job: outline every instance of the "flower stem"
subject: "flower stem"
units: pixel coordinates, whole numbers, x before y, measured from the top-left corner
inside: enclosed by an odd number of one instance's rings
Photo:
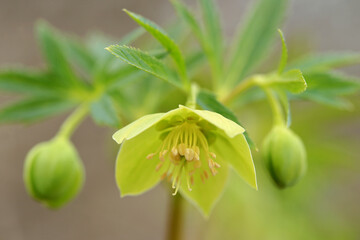
[[[222,103],[227,104],[231,103],[233,100],[243,92],[256,85],[255,78],[255,76],[251,76],[253,77],[248,78],[241,82],[227,95],[223,98],[221,100]]]
[[[193,109],[196,109],[196,99],[199,89],[197,85],[196,84],[192,84],[191,87],[190,91],[188,95],[188,100],[187,98],[186,106]]]
[[[166,240],[181,240],[182,236],[182,228],[183,224],[182,220],[183,216],[182,208],[183,200],[180,194],[178,194],[174,196],[171,196],[171,201],[169,211],[168,221],[167,236]]]
[[[86,116],[87,115],[89,110],[88,105],[89,104],[83,104],[74,111],[64,122],[60,128],[56,136],[57,137],[61,137],[70,138],[72,134],[74,131]]]
[[[265,87],[263,89],[268,99],[270,106],[272,110],[273,115],[273,119],[274,125],[281,125],[285,126],[286,125],[284,119],[284,114],[280,105],[273,92],[269,89]]]

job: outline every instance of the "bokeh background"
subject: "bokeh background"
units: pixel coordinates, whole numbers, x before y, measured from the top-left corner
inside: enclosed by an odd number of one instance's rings
[[[259,191],[255,192],[235,176],[231,177],[228,188],[208,221],[204,220],[200,214],[191,206],[186,205],[185,239],[360,239],[360,109],[360,95],[352,97],[356,107],[352,112],[338,110],[307,103],[293,103],[293,128],[303,139],[308,150],[309,164],[308,174],[296,187],[283,191],[277,190],[265,174],[259,154],[255,154],[255,162],[259,176]],[[91,120],[86,120],[72,138],[85,164],[87,177],[84,188],[78,197],[66,207],[57,211],[49,211],[28,197],[25,191],[22,180],[23,159],[34,144],[51,138],[66,116],[60,116],[31,126],[0,125],[0,239],[8,240],[79,239],[165,239],[169,193],[161,186],[139,197],[120,198],[114,179],[114,160],[116,144],[111,141],[112,130],[97,127]],[[60,30],[82,36],[94,30],[119,38],[137,26],[121,10],[125,8],[138,12],[164,26],[173,18],[174,12],[168,0],[32,0],[0,0],[0,68],[11,65],[44,66],[33,32],[34,22],[43,18]],[[295,54],[304,51],[351,51],[360,52],[360,0],[296,0],[291,2],[283,29],[287,37],[290,53]],[[261,103],[256,103],[243,110],[239,118],[248,124],[248,130],[259,144],[270,127],[267,106]],[[230,36],[242,18],[251,0],[220,0],[220,5],[225,32]],[[348,67],[345,71],[359,77],[360,67]],[[11,96],[1,93],[0,102],[6,102]]]

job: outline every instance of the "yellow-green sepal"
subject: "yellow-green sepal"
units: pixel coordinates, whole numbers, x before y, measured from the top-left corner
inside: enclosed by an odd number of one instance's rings
[[[250,149],[248,144],[243,134],[239,134],[233,138],[227,138],[223,136],[219,135],[216,140],[213,147],[218,156],[218,158],[226,160],[232,167],[241,177],[244,180],[251,186],[255,189],[257,189],[257,183],[255,167],[253,161]]]
[[[116,181],[120,190],[121,196],[132,195],[138,195],[154,187],[160,180],[160,173],[156,171],[156,166],[159,162],[152,159],[145,158],[150,154],[155,152],[161,144],[159,135],[154,126],[144,131],[135,138],[131,138],[123,141],[118,154],[116,162]],[[142,127],[137,129],[138,131],[146,125],[142,125]],[[127,136],[132,136],[132,132]]]
[[[196,207],[198,208],[205,217],[208,217],[216,203],[221,196],[225,188],[227,182],[229,169],[227,163],[222,161],[217,160],[221,166],[218,171],[218,173],[214,176],[209,176],[209,178],[203,181],[202,180],[199,175],[195,175],[194,183],[195,183],[192,187],[192,191],[189,191],[187,185],[184,180],[181,185],[180,191],[183,196]],[[184,179],[187,177],[183,174],[182,178]]]

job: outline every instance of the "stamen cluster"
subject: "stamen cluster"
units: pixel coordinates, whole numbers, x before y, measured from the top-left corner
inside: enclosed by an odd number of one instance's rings
[[[220,165],[215,161],[216,157],[215,153],[209,151],[209,144],[207,139],[204,134],[204,130],[199,126],[198,121],[190,120],[181,121],[181,122],[164,130],[165,137],[161,146],[157,152],[148,155],[146,159],[151,159],[158,154],[160,162],[156,167],[156,171],[164,171],[162,175],[163,179],[167,178],[172,181],[172,188],[175,189],[173,196],[177,193],[181,183],[183,174],[185,174],[186,183],[189,191],[193,191],[191,187],[194,183],[194,174],[200,174],[201,181],[204,182],[209,176],[208,171],[215,176]],[[208,167],[202,168],[202,163],[207,163]]]

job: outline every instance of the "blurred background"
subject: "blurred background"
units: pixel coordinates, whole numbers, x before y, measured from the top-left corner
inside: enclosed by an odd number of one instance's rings
[[[259,177],[259,192],[254,191],[235,176],[230,177],[228,188],[207,222],[192,206],[186,205],[186,239],[360,239],[360,109],[360,96],[355,96],[352,100],[355,106],[353,111],[344,111],[302,102],[293,104],[293,128],[303,139],[308,151],[308,173],[300,183],[291,189],[277,190],[265,172],[259,154],[255,153],[255,162]],[[61,116],[30,126],[0,125],[0,240],[85,239],[165,239],[169,193],[161,185],[141,196],[120,199],[114,178],[114,162],[117,146],[111,139],[112,130],[97,127],[91,120],[85,121],[74,135],[73,140],[84,162],[87,176],[85,185],[79,196],[65,208],[55,211],[48,210],[34,201],[26,194],[22,178],[23,161],[27,153],[36,143],[50,139],[66,116]],[[40,67],[44,66],[33,32],[34,23],[39,19],[45,19],[56,28],[82,37],[92,31],[99,31],[118,39],[137,26],[121,9],[126,8],[141,14],[164,26],[169,22],[175,14],[168,0],[86,0],[32,0],[0,0],[0,66],[21,65]],[[303,51],[349,51],[360,52],[360,0],[296,0],[291,2],[283,29],[288,41],[289,53],[296,55]],[[256,143],[261,143],[263,137],[270,128],[270,121],[265,113],[269,111],[266,104],[255,103],[242,110],[239,120],[248,123],[248,129]],[[231,36],[249,5],[249,0],[220,0],[219,4],[226,33]],[[349,67],[344,71],[359,77],[360,67]],[[0,101],[5,102],[11,97],[1,92]]]

